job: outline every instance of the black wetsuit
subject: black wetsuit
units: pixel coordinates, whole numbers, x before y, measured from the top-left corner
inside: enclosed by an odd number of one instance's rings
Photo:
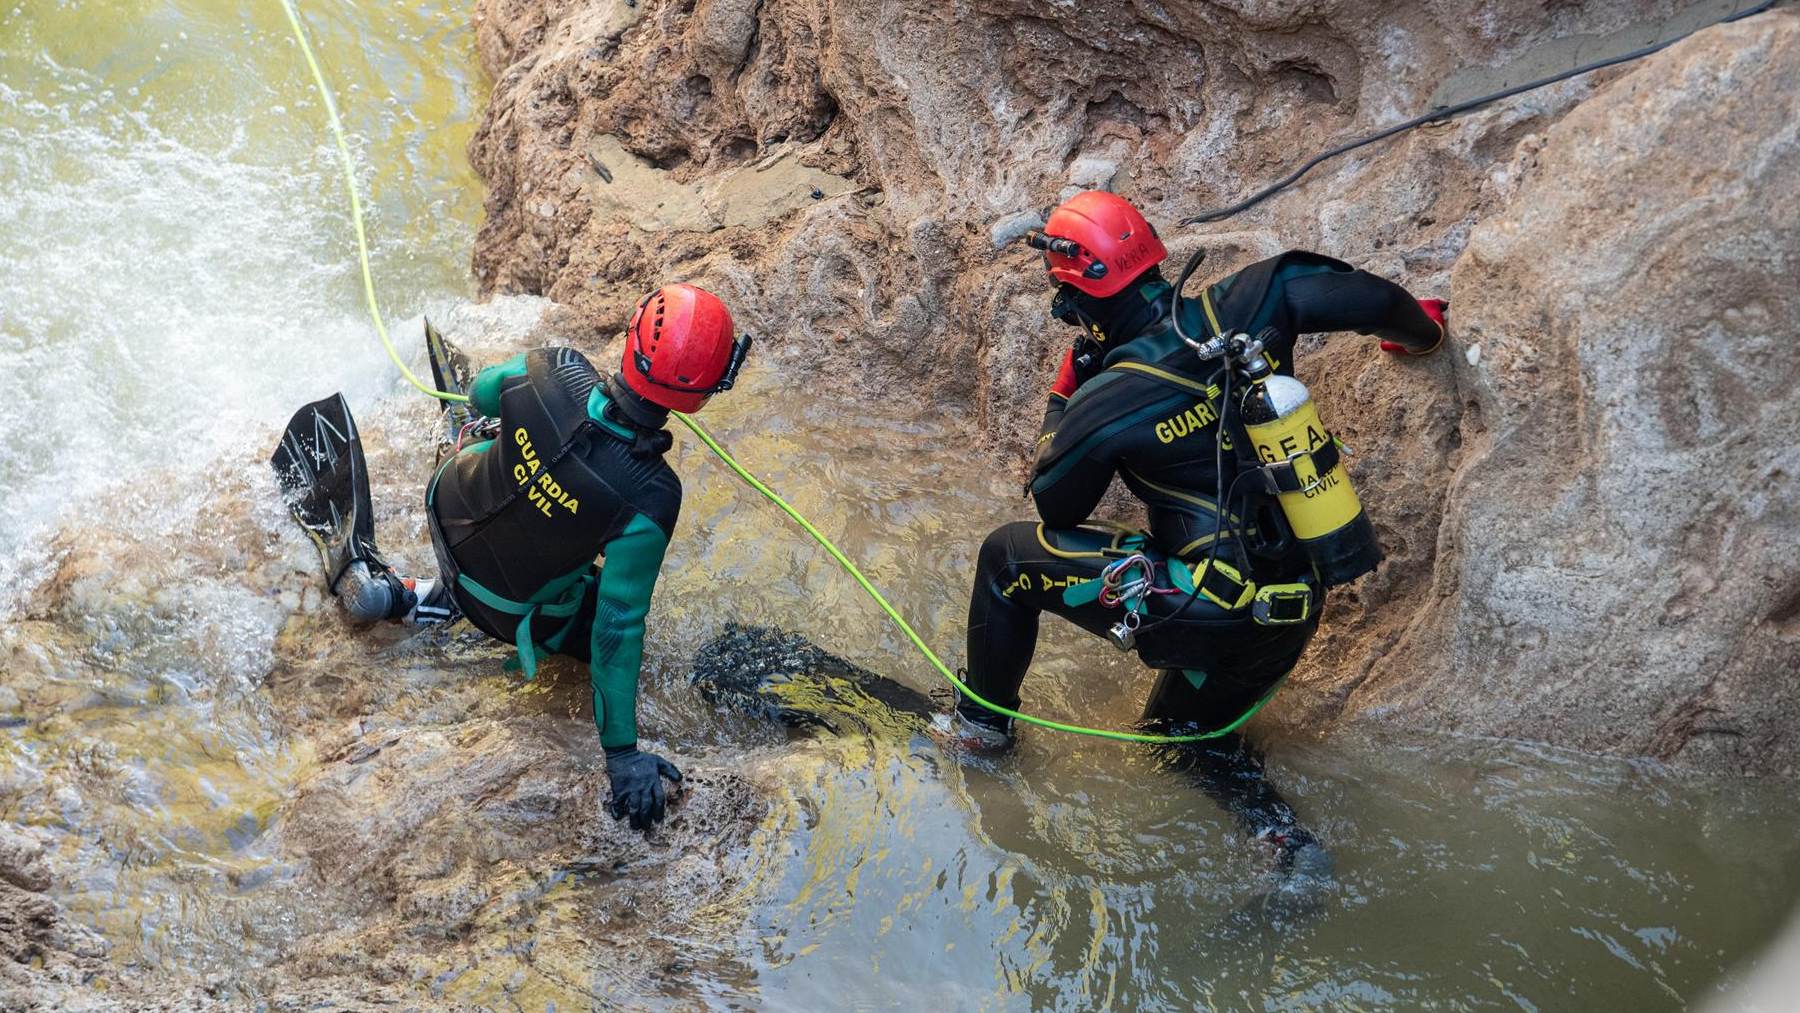
[[[1035,647],[1040,613],[1050,611],[1101,637],[1124,613],[1092,599],[1072,605],[1063,597],[1070,587],[1095,579],[1108,564],[1139,551],[1157,562],[1161,587],[1170,587],[1165,567],[1171,557],[1200,567],[1222,536],[1217,555],[1260,584],[1310,579],[1310,564],[1297,548],[1273,558],[1242,554],[1232,532],[1243,527],[1240,498],[1221,525],[1216,498],[1239,471],[1233,452],[1217,453],[1224,378],[1180,340],[1164,313],[1137,313],[1133,330],[1106,335],[1104,365],[1069,395],[1052,391],[1031,488],[1042,522],[1016,522],[995,530],[981,548],[969,612],[967,653],[969,686],[993,702],[1015,708]],[[1297,662],[1316,628],[1324,589],[1317,588],[1311,619],[1299,625],[1256,625],[1242,609],[1232,611],[1188,594],[1150,594],[1136,649],[1142,661],[1162,671],[1143,714],[1147,723],[1186,730],[1215,730],[1238,722],[1268,697]],[[1440,342],[1443,332],[1402,287],[1339,261],[1306,252],[1290,252],[1251,266],[1210,286],[1205,294],[1220,329],[1254,335],[1273,327],[1265,352],[1276,373],[1292,375],[1293,343],[1299,334],[1346,330],[1372,334],[1422,352]],[[1257,829],[1293,822],[1291,811],[1257,779],[1251,788],[1240,764],[1213,767],[1197,766],[1203,786]],[[1116,474],[1149,509],[1147,533],[1083,526]],[[1117,296],[1143,307],[1167,306],[1169,286],[1158,274]],[[1213,333],[1202,299],[1183,301],[1184,330],[1195,336]],[[991,714],[966,701],[959,708],[967,718],[994,725]],[[1218,738],[1216,750],[1242,751],[1234,735]]]
[[[682,498],[680,481],[661,456],[669,442],[660,425],[667,414],[633,401],[629,391],[610,391],[586,358],[571,348],[538,349],[481,372],[470,391],[475,411],[501,420],[497,438],[464,448],[441,468],[427,495],[432,536],[445,580],[468,620],[491,636],[516,644],[529,675],[538,651],[562,653],[589,663],[597,724],[603,745],[617,751],[636,742],[635,709],[646,614]]]

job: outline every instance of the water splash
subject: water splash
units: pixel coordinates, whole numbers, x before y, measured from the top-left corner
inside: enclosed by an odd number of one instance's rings
[[[33,580],[45,562],[45,537],[71,518],[100,513],[122,523],[155,524],[115,498],[133,479],[153,470],[194,487],[196,501],[219,488],[207,469],[224,454],[267,437],[299,402],[340,390],[360,404],[389,390],[393,372],[371,337],[357,297],[341,194],[318,119],[276,25],[237,22],[235,9],[181,20],[150,4],[113,3],[3,15],[0,57],[9,70],[0,92],[0,276],[10,280],[0,307],[0,371],[12,381],[0,413],[0,606]],[[466,202],[447,215],[438,179],[404,171],[386,174],[372,215],[390,308],[404,314],[466,293],[460,259],[474,231]],[[415,122],[413,110],[362,103],[364,172],[458,131]],[[403,35],[365,57],[347,85],[423,88]]]

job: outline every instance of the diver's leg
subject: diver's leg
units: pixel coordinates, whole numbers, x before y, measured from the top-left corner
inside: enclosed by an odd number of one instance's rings
[[[402,578],[402,582],[413,593],[415,604],[412,610],[402,617],[402,621],[408,625],[417,626],[435,625],[452,621],[460,617],[460,610],[447,584],[438,578]]]
[[[1065,588],[1097,576],[1109,560],[1100,550],[1115,541],[1113,533],[1084,529],[1051,532],[1032,522],[1015,522],[994,530],[980,549],[968,615],[966,683],[985,700],[1013,710],[1020,706],[1019,690],[1034,654],[1041,612],[1052,611],[1093,632],[1104,633],[1105,623],[1095,606],[1071,608],[1062,601]],[[972,700],[961,697],[955,711],[964,721],[1007,737],[1011,732],[1011,719],[988,710]]]
[[[1143,719],[1148,726],[1171,732],[1212,730],[1231,726],[1261,704],[1299,660],[1316,627],[1317,618],[1299,626],[1262,626],[1248,624],[1226,629],[1179,626],[1168,632],[1173,640],[1156,648],[1157,655],[1188,650],[1188,656],[1207,667],[1163,668],[1147,702]],[[1266,777],[1261,754],[1240,731],[1234,731],[1212,739],[1158,747],[1158,759],[1165,768],[1187,777],[1254,837],[1273,846],[1278,870],[1328,879],[1332,862],[1313,834],[1301,824],[1295,810]]]
[[[337,582],[336,593],[353,621],[366,623],[387,620],[401,620],[416,605],[416,596],[392,570],[377,563],[357,560],[350,563]]]
[[[1226,812],[1235,817],[1246,832],[1261,839],[1295,832],[1305,834],[1292,807],[1265,777],[1262,757],[1240,732],[1234,732],[1204,741],[1159,747],[1159,760],[1165,768],[1188,778]],[[1205,692],[1206,675],[1195,670],[1163,669],[1151,694],[1142,717],[1145,723],[1179,732],[1184,728],[1213,729],[1229,724],[1261,699],[1257,693]]]
[[[404,578],[389,568],[359,560],[349,565],[338,585],[338,597],[354,621],[366,623],[392,621],[411,626],[426,626],[450,621],[461,615],[446,585],[434,578]]]
[[[1018,691],[1035,651],[1040,611],[1021,590],[1021,573],[1027,562],[1020,550],[1023,532],[1034,526],[1025,521],[1002,526],[990,534],[980,549],[968,613],[966,640],[968,668],[965,682],[984,699],[1014,709],[1020,702]],[[1004,729],[1003,720],[964,700],[957,708],[972,720]],[[1032,586],[1028,574],[1023,580],[1023,588]]]

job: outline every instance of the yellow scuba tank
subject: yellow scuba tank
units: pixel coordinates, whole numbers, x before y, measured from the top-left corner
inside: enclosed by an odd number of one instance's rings
[[[1376,535],[1346,472],[1337,443],[1323,425],[1306,386],[1292,377],[1266,374],[1253,379],[1240,404],[1240,419],[1256,454],[1262,462],[1266,491],[1275,495],[1291,529],[1313,563],[1318,577],[1327,586],[1342,584],[1374,569],[1383,557]]]

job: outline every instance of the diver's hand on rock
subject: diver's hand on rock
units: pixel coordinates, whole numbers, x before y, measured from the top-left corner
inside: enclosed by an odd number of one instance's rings
[[[1419,300],[1419,306],[1438,327],[1438,340],[1431,346],[1416,351],[1398,343],[1385,340],[1379,341],[1379,347],[1385,352],[1396,355],[1417,357],[1431,354],[1443,345],[1447,332],[1447,312],[1450,304],[1444,300],[1432,299]]]
[[[607,771],[611,785],[612,797],[608,810],[615,820],[629,816],[631,828],[645,830],[665,818],[667,793],[661,779],[666,778],[679,785],[684,777],[673,764],[658,755],[641,751],[634,745],[608,748],[606,752]]]

